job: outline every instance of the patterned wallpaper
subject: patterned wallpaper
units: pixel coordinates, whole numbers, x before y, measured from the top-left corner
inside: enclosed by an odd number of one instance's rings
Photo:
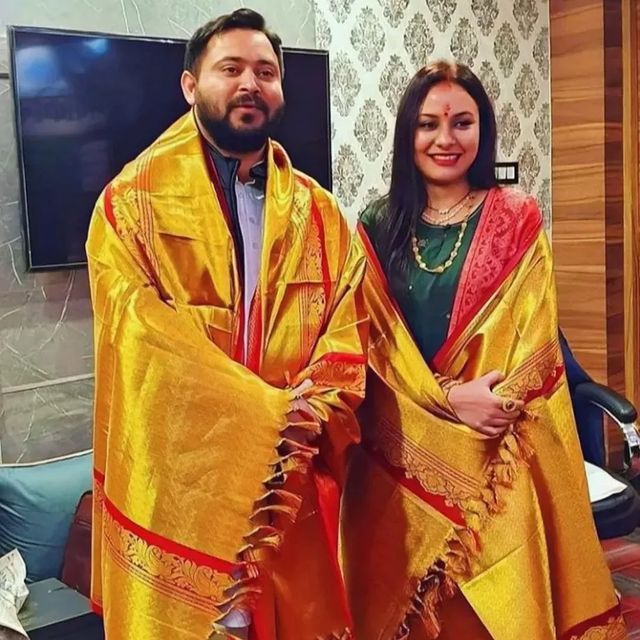
[[[315,0],[317,47],[329,50],[331,59],[334,189],[346,215],[353,221],[366,204],[386,190],[390,176],[390,154],[396,110],[402,91],[415,71],[429,61],[441,57],[459,60],[470,66],[482,80],[495,104],[499,130],[498,160],[519,160],[520,187],[537,196],[550,226],[550,106],[548,24],[548,3],[543,0]]]

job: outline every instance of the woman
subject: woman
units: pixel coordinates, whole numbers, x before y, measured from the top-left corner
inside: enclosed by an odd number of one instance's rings
[[[518,191],[496,186],[494,174],[496,123],[490,100],[476,76],[465,66],[439,62],[420,70],[410,83],[400,103],[395,135],[390,193],[363,212],[359,234],[370,261],[364,289],[371,318],[370,377],[362,415],[363,446],[352,459],[344,508],[344,561],[357,639],[384,640],[439,638],[473,640],[623,639],[626,635],[609,574],[596,537],[558,339],[556,300],[550,251],[536,202]]]

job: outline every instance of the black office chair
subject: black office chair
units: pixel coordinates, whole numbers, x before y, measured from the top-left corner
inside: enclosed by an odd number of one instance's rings
[[[640,497],[636,488],[640,488],[640,437],[636,423],[638,416],[636,409],[628,400],[610,388],[594,382],[576,361],[564,336],[560,332],[560,338],[579,438],[585,460],[603,470],[625,485],[624,491],[592,503],[592,510],[598,534],[601,540],[627,535],[640,525]],[[606,469],[606,456],[604,426],[604,414],[609,415],[620,429],[624,438],[624,456],[623,467],[618,474]]]

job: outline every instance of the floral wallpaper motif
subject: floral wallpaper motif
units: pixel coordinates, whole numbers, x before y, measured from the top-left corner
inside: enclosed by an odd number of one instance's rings
[[[509,78],[513,72],[516,62],[520,55],[520,50],[517,39],[511,24],[504,22],[498,30],[493,49],[498,66],[505,78]]]
[[[534,132],[540,146],[540,149],[544,155],[549,156],[551,149],[551,126],[550,107],[549,103],[544,103],[537,116],[534,127]]]
[[[383,14],[391,26],[395,28],[399,25],[403,17],[410,0],[378,0],[379,3],[383,10]]]
[[[484,36],[488,36],[491,32],[494,26],[499,13],[498,0],[472,0],[472,10],[479,28]]]
[[[451,23],[453,14],[456,10],[457,0],[431,0],[426,3],[432,14],[432,18],[439,31],[445,32]]]
[[[539,33],[534,45],[533,52],[533,56],[536,62],[539,71],[541,75],[545,80],[549,78],[550,51],[549,48],[549,32],[548,27],[544,27]]]
[[[355,100],[361,88],[359,71],[357,71],[348,54],[340,52],[332,59],[330,71],[331,81],[331,93],[332,103],[339,115],[343,117],[348,116],[355,102]]]
[[[346,207],[350,207],[356,200],[364,175],[359,161],[353,148],[348,145],[341,145],[335,157],[334,166],[334,180],[340,185],[339,192],[341,203]]]
[[[441,57],[460,60],[468,64],[481,79],[495,105],[499,131],[498,161],[518,160],[520,170],[520,187],[536,196],[550,226],[550,149],[551,143],[550,114],[548,4],[545,0],[358,0],[314,0],[317,47],[329,49],[331,62],[334,175],[334,192],[352,223],[368,202],[386,192],[391,174],[391,151],[397,105],[410,77],[427,62]]]
[[[495,104],[497,103],[501,93],[500,80],[492,63],[486,60],[484,60],[481,65],[477,73],[477,74],[489,96]]]
[[[539,16],[538,5],[538,0],[516,0],[513,4],[513,15],[517,23],[518,29],[521,35],[524,39],[528,39],[532,33]]]
[[[379,89],[381,96],[387,99],[385,103],[392,117],[395,116],[400,98],[411,77],[410,73],[400,56],[394,53],[389,59],[380,76]]]
[[[359,143],[361,151],[369,161],[374,161],[378,158],[382,151],[387,134],[387,122],[385,115],[377,104],[373,99],[367,99],[359,113],[354,129],[355,136]]]
[[[541,169],[540,161],[535,149],[529,140],[523,146],[518,157],[520,173],[520,183],[523,189],[529,193],[533,192],[533,188],[540,173]]]
[[[351,45],[358,53],[358,60],[363,66],[365,70],[370,71],[378,64],[381,54],[385,46],[385,33],[382,27],[374,13],[370,7],[364,7],[356,19],[355,25],[351,32]]]
[[[451,40],[450,46],[451,52],[456,60],[472,68],[477,57],[478,53],[478,39],[476,35],[476,28],[474,24],[473,27],[467,18],[461,18],[456,27]]]
[[[531,116],[536,107],[537,101],[540,94],[540,88],[535,73],[530,64],[524,63],[517,77],[514,92],[521,110],[527,118]]]
[[[327,50],[330,48],[332,41],[332,33],[328,21],[321,13],[316,16],[315,28],[316,34],[316,44],[317,48]]]
[[[499,149],[506,158],[511,158],[521,134],[520,120],[513,106],[510,102],[503,105],[497,115],[499,137]]]
[[[354,4],[354,0],[329,0],[329,6],[332,16],[340,23],[344,23],[347,19],[351,11],[352,5]]]
[[[407,53],[414,68],[417,69],[427,64],[434,50],[435,46],[434,38],[425,18],[422,14],[416,13],[407,25],[404,35],[404,46]]]

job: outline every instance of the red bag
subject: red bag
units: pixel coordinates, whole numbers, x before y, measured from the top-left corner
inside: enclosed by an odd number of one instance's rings
[[[69,535],[65,549],[61,579],[63,583],[90,598],[91,570],[91,539],[92,517],[92,492],[88,491],[81,496],[70,529]]]

